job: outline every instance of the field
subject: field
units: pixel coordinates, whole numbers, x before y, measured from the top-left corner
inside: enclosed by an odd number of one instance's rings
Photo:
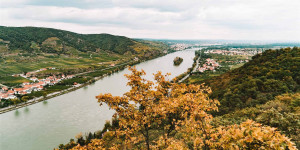
[[[16,86],[24,82],[31,82],[31,81],[22,77],[15,77],[11,76],[7,76],[5,77],[1,77],[0,79],[0,83],[5,85],[8,86],[13,87],[11,86]]]
[[[81,68],[82,69],[93,67],[100,67],[104,65],[108,66],[111,63],[117,63],[116,60],[129,59],[119,55],[114,54],[102,53],[91,53],[85,54],[80,54],[76,56],[63,55],[43,54],[39,54],[35,56],[32,54],[14,54],[10,55],[2,56],[2,60],[0,62],[0,77],[10,76],[13,74],[18,74],[32,71],[48,67],[54,67],[58,68],[62,70],[75,69]],[[53,70],[47,70],[46,72],[52,73],[56,71]]]

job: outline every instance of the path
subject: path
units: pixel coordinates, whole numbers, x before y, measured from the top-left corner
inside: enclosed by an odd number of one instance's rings
[[[201,57],[201,52],[200,55],[196,61],[196,64],[192,71],[192,72],[196,72],[196,71],[199,66],[199,61]],[[190,73],[188,74],[180,80],[179,79],[179,83],[180,83],[187,79],[190,75]]]

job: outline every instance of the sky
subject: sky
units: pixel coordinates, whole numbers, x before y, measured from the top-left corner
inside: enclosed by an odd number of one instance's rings
[[[214,39],[237,40],[300,41],[300,0],[0,0],[0,25],[5,26],[26,26],[47,27],[61,29],[85,34],[96,33],[106,33],[134,38],[173,39]]]

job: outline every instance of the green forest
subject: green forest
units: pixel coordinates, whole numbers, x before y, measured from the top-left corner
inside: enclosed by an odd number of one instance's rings
[[[79,50],[83,52],[90,51],[97,51],[97,49],[111,51],[117,53],[122,54],[128,51],[133,52],[133,48],[129,46],[133,46],[135,41],[126,37],[122,36],[116,36],[108,34],[91,34],[87,35],[83,34],[79,34],[67,31],[55,29],[48,28],[28,27],[8,27],[0,26],[0,38],[4,41],[8,41],[9,49],[20,49],[28,51],[33,51],[37,48],[44,52],[51,53],[59,52],[60,50],[56,49],[56,50],[51,47],[51,45],[45,43],[46,40],[53,37],[56,37],[57,45],[61,45],[61,51],[63,51],[65,46],[69,46]]]

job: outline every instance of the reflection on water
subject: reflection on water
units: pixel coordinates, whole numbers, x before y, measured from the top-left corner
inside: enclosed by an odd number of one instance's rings
[[[14,113],[17,118],[20,114],[21,113],[17,110],[19,109],[15,110],[15,113]]]
[[[44,105],[47,105],[48,103],[47,99],[46,101],[45,99],[43,102]]]
[[[24,112],[27,113],[29,112],[29,108],[27,107],[25,107]]]

